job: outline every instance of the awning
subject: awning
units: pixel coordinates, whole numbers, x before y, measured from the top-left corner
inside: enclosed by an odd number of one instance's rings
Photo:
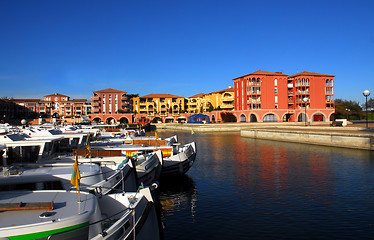
[[[168,116],[170,117],[166,117],[165,119],[173,119],[175,118]]]

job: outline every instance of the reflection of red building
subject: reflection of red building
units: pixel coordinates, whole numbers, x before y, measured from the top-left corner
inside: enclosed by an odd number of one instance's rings
[[[290,76],[277,72],[259,71],[242,76],[234,79],[235,95],[235,109],[237,117],[242,122],[286,122],[305,121],[305,111],[307,121],[329,121],[335,111],[334,106],[334,76],[330,75],[308,72],[303,72]]]

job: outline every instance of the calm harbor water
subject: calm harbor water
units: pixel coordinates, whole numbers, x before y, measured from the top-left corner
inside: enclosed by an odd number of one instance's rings
[[[185,143],[193,141],[197,142],[197,155],[195,164],[185,176],[180,178],[162,179],[158,191],[159,199],[161,203],[164,228],[163,234],[165,240],[186,239],[374,239],[374,153],[367,151],[357,150],[242,138],[239,133],[201,133],[158,131],[160,137],[168,137],[177,133],[179,142]]]

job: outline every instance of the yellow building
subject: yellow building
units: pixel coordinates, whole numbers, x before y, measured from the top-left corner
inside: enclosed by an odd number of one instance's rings
[[[204,95],[206,95],[202,93],[189,97],[188,100],[187,107],[188,113],[201,113],[205,112],[202,110],[205,109],[206,102],[204,98]]]
[[[174,95],[170,94],[151,94],[140,97],[133,97],[133,111],[142,114],[146,114],[149,116],[153,116],[158,113],[160,116],[167,116],[169,112],[174,116],[179,116],[180,113],[184,113],[186,111],[186,101],[184,97]]]
[[[206,94],[201,93],[188,98],[188,112],[191,113],[201,113],[208,112],[210,108],[211,110],[218,109],[223,110],[230,111],[234,110],[234,105],[235,107],[234,100],[234,88],[230,87],[229,88],[222,90]]]

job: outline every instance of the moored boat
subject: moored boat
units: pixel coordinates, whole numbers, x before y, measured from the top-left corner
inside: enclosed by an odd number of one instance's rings
[[[137,240],[148,239],[160,239],[159,226],[152,197],[148,188],[143,188],[138,191],[140,192],[112,194],[102,196],[98,196],[85,192],[79,193],[79,201],[77,195],[73,192],[53,190],[47,191],[22,191],[0,192],[0,198],[0,239],[75,239],[79,240],[84,239],[133,239],[134,235]]]

